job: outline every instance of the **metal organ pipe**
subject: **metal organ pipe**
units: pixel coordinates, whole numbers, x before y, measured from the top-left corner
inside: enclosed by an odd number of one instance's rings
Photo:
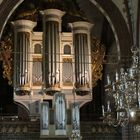
[[[12,22],[12,23],[14,27],[14,35],[15,39],[14,40],[15,44],[14,49],[15,54],[14,55],[14,82],[15,92],[21,95],[22,93],[22,95],[30,92],[30,69],[29,71],[30,63],[30,54],[31,37],[33,28],[36,26],[36,23],[29,20],[19,20]]]
[[[43,36],[44,34],[43,41],[44,46],[43,57],[44,59],[43,64],[44,82],[44,87],[46,90],[51,88],[54,87],[61,88],[58,86],[60,81],[58,80],[61,79],[56,77],[61,77],[60,76],[60,72],[59,72],[60,68],[60,42],[61,22],[61,18],[64,14],[65,13],[61,11],[56,9],[48,9],[43,11],[42,10],[42,14],[44,18],[43,23],[44,21],[43,28]],[[57,75],[59,74],[59,76]]]
[[[76,87],[81,87],[86,85],[90,83],[89,82],[91,83],[91,62],[90,58],[91,59],[90,55],[91,51],[90,44],[90,29],[91,29],[93,25],[87,22],[81,21],[77,22],[69,23],[73,31],[73,42],[75,59],[75,77]]]

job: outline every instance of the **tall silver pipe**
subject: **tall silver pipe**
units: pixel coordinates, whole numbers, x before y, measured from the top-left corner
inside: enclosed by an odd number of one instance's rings
[[[12,23],[14,27],[14,34],[15,40],[14,38],[15,43],[14,50],[15,54],[14,55],[14,81],[15,93],[22,94],[22,95],[30,92],[30,78],[29,80],[30,75],[29,68],[30,65],[29,54],[30,56],[29,51],[31,43],[31,37],[33,28],[36,26],[36,23],[29,20],[19,20],[12,22]]]
[[[60,38],[59,38],[61,31],[61,19],[64,14],[65,13],[61,11],[56,9],[46,9],[48,10],[41,11],[44,20],[43,21],[43,36],[44,34],[43,40],[44,48],[43,57],[44,59],[43,64],[44,82],[44,88],[47,89],[51,87],[55,87],[59,85],[57,84],[60,83],[60,82],[57,77],[58,77],[58,73],[57,70],[60,70]],[[60,73],[59,74],[60,76]]]
[[[74,50],[76,51],[74,52],[75,58],[75,71],[76,87],[78,88],[82,86],[88,85],[90,81],[90,85],[92,83],[91,76],[91,60],[90,60],[91,58],[90,53],[91,55],[90,44],[90,30],[93,25],[87,22],[81,21],[78,22],[70,23],[70,25],[73,30],[73,35],[74,45],[72,45],[76,48]]]

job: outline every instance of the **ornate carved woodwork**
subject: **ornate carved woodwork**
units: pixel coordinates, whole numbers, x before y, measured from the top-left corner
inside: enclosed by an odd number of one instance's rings
[[[103,62],[105,54],[105,48],[103,44],[98,40],[94,38],[91,40],[91,44],[92,50],[91,49],[92,53],[91,51],[92,61],[92,86],[95,87],[97,83],[97,82],[100,78],[101,81],[102,78]]]
[[[11,85],[12,83],[12,77],[13,71],[12,67],[13,63],[12,65],[13,60],[12,62],[13,59],[12,55],[13,51],[12,53],[13,47],[13,41],[11,36],[8,35],[4,37],[4,38],[0,43],[0,51],[1,49],[0,54],[0,60],[4,61],[3,62],[3,77],[7,79],[8,79],[8,84]]]

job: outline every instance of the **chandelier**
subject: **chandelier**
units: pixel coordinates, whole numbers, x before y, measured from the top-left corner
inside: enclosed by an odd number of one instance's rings
[[[139,124],[140,120],[139,118],[140,116],[140,80],[139,82],[140,79],[139,74],[140,76],[139,62],[138,55],[138,51],[137,47],[132,47],[131,52],[132,50],[132,65],[128,68],[127,69],[121,68],[119,74],[117,71],[115,74],[115,79],[113,80],[111,80],[110,75],[107,75],[107,85],[105,86],[105,90],[108,95],[114,100],[114,105],[112,105],[110,101],[107,101],[106,109],[103,105],[102,107],[103,119],[104,122],[114,126],[116,127],[119,126],[126,126],[128,123]]]

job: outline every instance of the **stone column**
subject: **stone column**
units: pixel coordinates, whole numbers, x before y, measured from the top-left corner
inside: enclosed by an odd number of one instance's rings
[[[91,48],[90,41],[91,43],[90,36],[90,29],[91,29],[93,25],[87,22],[81,21],[77,22],[75,22],[70,24],[73,30],[73,44],[74,48],[75,62],[75,82],[76,88],[84,87],[88,88],[91,87],[92,80],[91,69]]]
[[[12,23],[14,27],[14,85],[15,89],[14,89],[16,94],[19,95],[23,95],[28,94],[30,93],[31,81],[30,83],[31,72],[30,68],[31,62],[30,64],[31,60],[30,49],[31,45],[32,31],[33,29],[36,25],[36,23],[29,20],[19,20],[12,22]]]
[[[64,14],[65,13],[61,11],[56,9],[48,9],[41,12],[43,16],[43,53],[43,70],[44,76],[43,74],[44,82],[44,87],[47,92],[57,91],[61,90],[59,89],[60,87],[60,42],[61,24],[61,18]]]

